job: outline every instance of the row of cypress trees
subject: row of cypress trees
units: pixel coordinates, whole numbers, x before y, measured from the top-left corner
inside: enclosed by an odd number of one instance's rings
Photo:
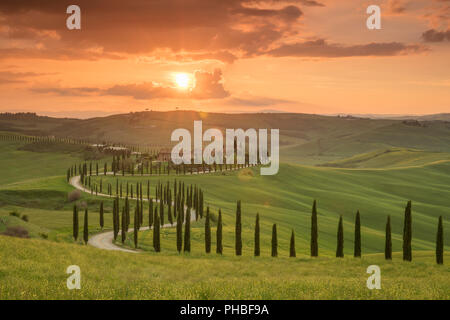
[[[186,212],[182,201],[175,208],[174,213],[177,220],[176,229],[176,243],[177,251],[191,252],[190,234],[191,208],[195,206],[197,212],[200,207],[198,200],[199,189],[191,185],[187,192],[189,199],[186,204]],[[156,194],[160,201],[160,214],[158,214],[158,205],[153,209],[154,202],[151,198],[149,205],[149,226],[153,228],[153,245],[156,252],[161,252],[160,231],[161,221],[164,217],[164,203],[171,203],[170,188],[163,190],[162,185],[158,185]],[[405,210],[403,233],[403,261],[412,261],[412,203],[408,201]],[[114,240],[118,236],[120,225],[122,225],[122,244],[125,240],[130,220],[129,215],[129,202],[127,197],[125,201],[125,205],[122,209],[122,220],[119,224],[119,199],[117,196],[113,203],[113,222]],[[317,203],[314,199],[312,210],[311,223],[311,235],[310,248],[312,257],[317,257],[319,253],[318,243]],[[242,256],[242,223],[241,200],[237,201],[235,231],[235,256]],[[444,247],[443,234],[443,219],[439,216],[436,244],[436,260],[437,264],[443,264]],[[354,257],[358,258],[362,256],[361,243],[361,217],[358,209],[356,214],[354,234]],[[138,246],[138,232],[143,222],[143,206],[142,199],[136,201],[134,221],[134,242],[136,249]],[[211,218],[209,206],[207,207],[204,226],[205,252],[211,253]],[[344,235],[343,218],[341,214],[338,223],[336,257],[344,257]],[[217,224],[216,241],[216,254],[223,254],[223,226],[221,209],[219,209]],[[391,217],[387,216],[385,243],[385,259],[392,260],[392,254]],[[258,213],[256,215],[254,241],[254,256],[260,256],[260,217]],[[275,223],[272,227],[272,244],[271,253],[272,257],[278,257],[278,244],[277,227]],[[73,236],[76,241],[78,237],[78,210],[75,204],[73,211]],[[295,233],[292,229],[290,240],[289,257],[296,257],[295,240]],[[86,208],[85,213],[83,240],[87,243],[88,239],[88,212]],[[100,205],[100,225],[103,229],[104,221],[104,212],[103,201]],[[174,183],[174,189],[177,197],[181,197],[181,184]],[[184,238],[183,235],[183,222],[184,224]],[[166,193],[166,197],[161,195]]]
[[[160,162],[154,167],[152,159],[156,156],[151,155],[149,160],[142,161],[141,163],[129,159],[129,155],[122,154],[124,155],[114,155],[110,166],[109,166],[108,162],[104,162],[102,167],[99,168],[99,163],[95,162],[95,168],[93,162],[86,162],[73,165],[66,170],[66,178],[68,182],[74,176],[80,175],[82,183],[85,183],[87,177],[103,175],[104,177],[110,172],[115,176],[121,172],[122,176],[126,176],[126,173],[132,176],[135,176],[135,167],[137,164],[136,175],[146,176],[159,175],[170,175],[171,171],[178,175],[196,174],[203,173],[219,172],[241,169],[241,168],[253,166],[247,162],[244,164],[218,164],[209,165],[203,164],[199,165],[193,164],[188,164],[176,165],[170,164],[164,165]],[[111,167],[111,171],[107,170]]]
[[[411,201],[408,201],[405,211],[403,234],[403,261],[412,261],[412,218]],[[311,223],[311,235],[310,248],[312,257],[318,257],[318,233],[317,210],[317,203],[314,199],[312,210]],[[235,253],[238,256],[242,254],[242,250],[241,203],[238,201],[236,210]],[[436,263],[443,264],[444,249],[443,236],[443,223],[442,216],[439,216],[438,227],[436,242]],[[356,214],[354,236],[354,258],[360,258],[362,254],[361,245],[361,218],[359,209]],[[344,257],[344,235],[343,218],[341,214],[339,218],[337,236],[336,257]],[[386,226],[385,257],[388,261],[392,259],[392,246],[391,223],[390,215],[388,216]],[[260,218],[257,213],[255,223],[254,256],[260,256]],[[272,257],[278,256],[277,224],[272,225],[272,244],[271,253]],[[295,234],[293,229],[290,240],[289,257],[296,257],[295,240]]]

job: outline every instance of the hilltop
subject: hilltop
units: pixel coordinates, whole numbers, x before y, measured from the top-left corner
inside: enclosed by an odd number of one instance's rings
[[[290,113],[259,113],[237,114],[209,113],[190,111],[170,111],[166,112],[148,111],[100,117],[83,120],[32,116],[12,117],[0,116],[0,130],[28,134],[75,138],[96,142],[107,141],[126,144],[135,144],[147,146],[167,146],[171,144],[170,139],[171,132],[179,127],[193,131],[193,120],[202,120],[204,130],[212,127],[224,130],[228,128],[279,128],[280,132],[281,161],[309,164],[318,164],[350,157],[359,154],[394,147],[419,149],[432,152],[450,152],[450,122],[435,120],[430,116],[427,121],[359,118],[351,116],[345,117]]]

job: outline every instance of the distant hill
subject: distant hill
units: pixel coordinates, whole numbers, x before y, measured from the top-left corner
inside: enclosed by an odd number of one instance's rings
[[[438,113],[440,114],[422,115],[403,115],[381,114],[353,114],[353,116],[358,117],[376,119],[380,119],[403,120],[408,120],[431,121],[450,121],[450,113]]]
[[[428,116],[427,120],[404,119],[400,120],[390,119],[375,119],[354,117],[330,116],[290,113],[258,113],[236,114],[209,113],[190,111],[174,111],[164,112],[148,111],[93,118],[84,120],[43,117],[32,115],[18,117],[10,116],[0,116],[0,131],[11,131],[29,134],[85,139],[97,142],[106,141],[128,144],[136,144],[150,146],[167,146],[171,144],[170,137],[173,130],[179,128],[185,128],[193,132],[193,120],[203,120],[203,130],[213,127],[223,131],[227,128],[279,128],[280,132],[281,161],[313,164],[324,163],[350,157],[355,155],[393,147],[417,149],[433,152],[450,152],[450,122],[438,121],[432,117],[445,119],[445,115]]]
[[[418,166],[428,165],[437,163],[450,161],[450,153],[428,152],[420,150],[397,148],[388,148],[366,153],[359,154],[355,156],[348,158],[322,164],[321,166],[327,167],[350,168],[394,168]]]

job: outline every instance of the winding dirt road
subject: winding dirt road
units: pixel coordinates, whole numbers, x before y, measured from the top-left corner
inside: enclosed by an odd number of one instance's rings
[[[136,253],[140,251],[127,249],[118,246],[113,243],[114,239],[113,231],[107,231],[93,235],[88,241],[88,244],[97,248],[108,250],[113,250],[134,253]],[[69,184],[73,186],[77,189],[81,191],[86,193],[91,194],[91,190],[84,187],[81,182],[80,176],[76,176],[69,179]],[[202,172],[204,171],[194,172],[192,174],[200,174],[215,173],[215,170],[208,171]],[[170,228],[176,226],[176,222],[173,224],[164,224],[161,228]],[[195,221],[195,210],[191,209],[191,221]],[[113,198],[107,194],[101,193],[94,194],[97,196]],[[136,174],[135,177],[146,176],[154,176],[156,175],[142,174],[144,175]],[[141,227],[139,231],[149,230],[149,227]],[[239,169],[226,169],[223,171],[233,171]],[[107,172],[106,175],[113,175],[113,172]],[[129,232],[135,231],[131,227],[128,231]],[[254,165],[247,165],[244,167],[250,167]],[[123,175],[117,174],[118,178]],[[148,201],[148,199],[143,199],[143,201]],[[188,209],[185,205],[184,210]],[[127,174],[126,176],[132,176]],[[137,199],[135,198],[129,198],[132,199]]]
[[[113,243],[114,237],[113,231],[107,231],[93,235],[88,241],[88,244],[97,248],[107,250],[111,250],[135,253],[140,251],[127,249],[118,246]],[[77,189],[90,194],[92,191],[84,187],[81,183],[80,176],[77,176],[70,178],[69,183]],[[176,226],[176,222],[173,224],[164,224],[161,228],[170,228]],[[191,221],[195,221],[195,210],[191,209]],[[112,198],[108,194],[98,193],[97,196]],[[149,230],[149,227],[141,227],[139,231]],[[132,232],[135,230],[131,227],[127,232]],[[148,199],[143,199],[143,201],[148,201]],[[185,205],[184,210],[188,209]],[[132,199],[137,199],[135,198],[129,198]]]

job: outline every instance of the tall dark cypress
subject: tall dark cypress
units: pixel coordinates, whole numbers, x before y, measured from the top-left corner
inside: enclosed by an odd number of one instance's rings
[[[296,257],[295,240],[295,235],[294,230],[292,230],[290,242],[290,257]]]
[[[392,242],[391,227],[391,223],[390,216],[387,217],[386,229],[386,233],[385,238],[386,236],[385,243],[385,259],[388,260],[392,260]]]
[[[100,204],[100,226],[102,230],[104,226],[104,209],[103,200]]]
[[[311,256],[313,257],[317,257],[318,255],[318,232],[317,211],[317,207],[316,200],[314,200],[313,204],[311,222]]]
[[[128,229],[130,225],[130,207],[128,197],[126,197],[125,202],[126,218],[126,229]]]
[[[138,228],[139,230],[141,225],[140,212],[140,203],[138,199],[136,201],[136,208],[137,218]]]
[[[73,237],[76,242],[78,238],[79,227],[78,210],[78,209],[76,205],[74,205],[73,210]]]
[[[337,236],[337,242],[336,257],[340,257],[340,258],[344,257],[344,239],[343,220],[342,215],[341,215],[339,220]]]
[[[260,256],[260,228],[259,213],[257,213],[256,216],[255,226],[254,243],[254,256]]]
[[[241,214],[241,202],[242,201],[238,200],[237,205],[236,216],[235,235],[235,252],[237,256],[243,255],[242,254],[242,233]]]
[[[113,210],[112,214],[113,222],[113,236],[115,241],[117,238],[117,230],[118,230],[117,226],[118,222],[117,224],[116,207],[116,202],[114,199],[113,204]]]
[[[153,225],[153,200],[154,199],[150,198],[149,203],[149,227],[150,229]]]
[[[443,232],[444,234],[443,227],[443,220],[441,215],[439,218],[437,234],[436,247],[436,260],[437,264],[443,264],[444,262],[444,237]]]
[[[361,230],[360,213],[358,209],[356,216],[355,223],[355,231],[354,250],[354,257],[361,257]]]
[[[160,225],[163,226],[164,224],[164,206],[163,202],[165,201],[161,200],[160,201],[160,217],[159,222],[160,220]]]
[[[84,222],[83,238],[86,245],[88,242],[88,209],[85,209]]]
[[[412,238],[412,222],[411,205],[411,201],[408,201],[407,205],[405,209],[404,223],[403,236],[403,260],[406,261],[412,261],[412,250],[411,246]]]
[[[182,217],[179,213],[177,216],[176,233],[177,252],[178,251],[180,253],[182,249],[182,228],[183,224]]]
[[[124,243],[126,239],[127,227],[127,216],[125,207],[123,207],[122,210],[122,223],[121,228],[122,226],[121,235],[121,239],[122,243]]]
[[[209,207],[207,207],[206,217],[205,224],[205,251],[208,255],[210,253],[211,249],[211,233],[210,218],[210,214]]]
[[[190,237],[190,226],[191,214],[189,206],[186,210],[185,225],[184,244],[184,252],[190,252],[191,248]]]
[[[134,216],[134,245],[137,250],[138,244],[138,240],[139,222],[138,209],[136,206]]]
[[[168,219],[170,224],[173,225],[173,220],[171,203],[169,201],[168,208]]]
[[[221,211],[219,208],[218,220],[217,224],[216,243],[216,252],[217,254],[221,254],[223,253],[222,234],[222,227],[223,229],[222,222],[222,216]]]
[[[156,205],[154,209],[153,228],[153,248],[157,247],[156,246],[156,237],[155,230],[157,222],[159,225],[159,219],[158,208]]]
[[[278,253],[277,252],[278,243],[277,238],[277,226],[278,225],[274,224],[272,230],[272,245],[271,256],[273,257],[277,257]]]
[[[159,217],[157,216],[158,221],[155,221],[154,230],[154,248],[156,252],[160,252],[161,251],[160,236],[160,229],[161,227],[159,221]]]

